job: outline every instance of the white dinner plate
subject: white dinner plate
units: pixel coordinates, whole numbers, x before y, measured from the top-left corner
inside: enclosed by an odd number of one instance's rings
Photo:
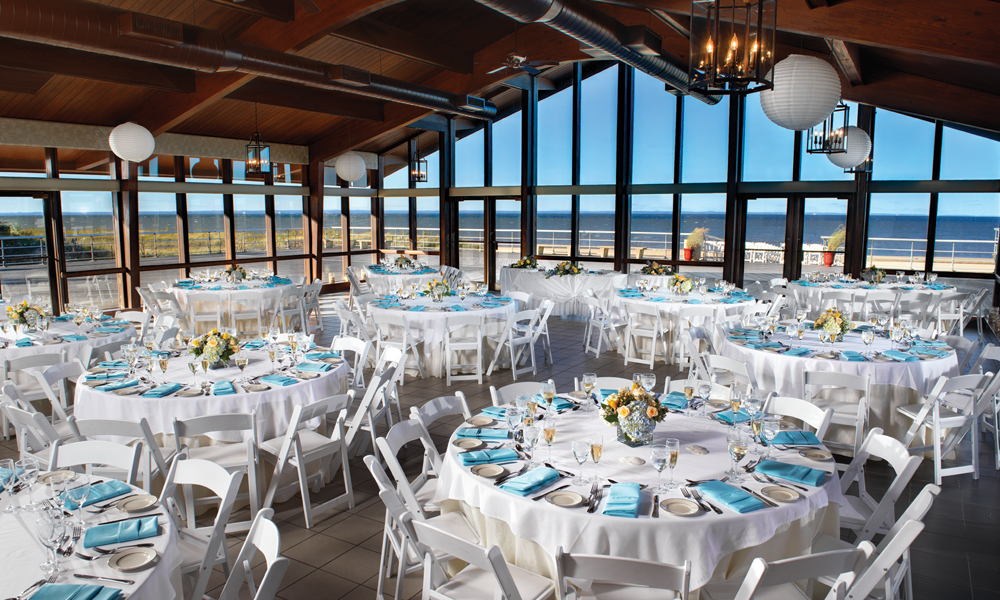
[[[81,382],[86,386],[93,388],[102,385],[109,383],[107,380],[95,380],[87,381],[85,380]]]
[[[813,357],[817,358],[826,359],[832,359],[836,358],[836,356],[832,354],[828,353],[815,353],[814,352]]]
[[[473,438],[459,438],[452,443],[457,447],[466,450],[477,450],[487,446],[485,441]]]
[[[106,333],[92,333],[90,337],[95,338],[103,338],[108,336],[108,334]]]
[[[833,455],[829,452],[824,450],[812,448],[808,448],[799,450],[799,455],[811,460],[824,461],[824,462],[833,460]]]
[[[320,373],[312,372],[298,372],[298,378],[304,380],[309,380],[314,379],[320,377]]]
[[[59,470],[50,472],[42,473],[37,477],[37,482],[43,485],[47,484],[51,478],[58,476],[64,476],[67,481],[75,479],[76,475],[73,471],[65,470]]]
[[[51,345],[63,343],[63,341],[60,337],[60,339],[47,339],[43,340],[43,344],[47,345]]]
[[[575,492],[562,490],[563,491],[554,491],[546,494],[545,499],[550,503],[557,506],[568,508],[582,506],[585,502],[585,498],[580,494]]]
[[[330,357],[328,358],[324,358],[319,361],[325,363],[333,365],[342,363],[345,360],[341,358]]]
[[[664,500],[660,503],[660,507],[668,513],[679,516],[687,517],[696,515],[701,510],[698,504],[690,500],[682,498],[673,498]]]
[[[706,403],[710,406],[716,409],[731,409],[730,403],[716,400],[710,400]]]
[[[564,394],[578,400],[587,400],[587,394],[582,391],[573,391],[568,393]]]
[[[156,550],[149,548],[128,548],[114,554],[110,557],[108,565],[112,568],[121,572],[129,573],[143,570],[155,564],[158,556]]]
[[[130,386],[130,387],[114,390],[113,393],[120,396],[125,396],[134,395],[139,392],[139,386]]]
[[[116,508],[127,513],[136,513],[145,511],[157,506],[157,497],[147,494],[143,494],[120,500],[116,505]]]
[[[466,423],[473,427],[486,427],[492,425],[496,422],[494,419],[487,416],[475,416],[467,419]]]
[[[481,477],[492,479],[498,478],[508,473],[507,469],[501,465],[491,464],[475,465],[470,469],[473,473]]]
[[[193,397],[200,396],[204,393],[199,389],[194,389],[190,388],[186,389],[180,391],[176,393],[177,396],[182,397]]]
[[[265,384],[257,384],[250,384],[243,386],[245,390],[252,392],[260,392],[265,391],[271,388]]]
[[[762,489],[761,493],[773,500],[780,502],[793,502],[799,499],[801,496],[798,492],[793,489],[779,486],[769,486]]]
[[[795,422],[784,418],[779,421],[779,426],[781,430],[796,430],[800,428]]]

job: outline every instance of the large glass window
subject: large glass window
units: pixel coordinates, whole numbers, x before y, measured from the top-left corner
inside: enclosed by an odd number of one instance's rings
[[[691,234],[697,232],[701,234],[695,236],[690,245],[692,246],[691,259],[695,261],[722,261],[724,249],[724,238],[726,211],[726,198],[724,194],[684,194],[681,198],[680,244],[683,249]],[[697,246],[700,237],[703,242]],[[686,258],[683,254],[679,258]]]
[[[496,258],[496,273],[502,267],[512,264],[521,258],[520,237],[521,205],[518,200],[498,199],[496,203],[496,239],[497,243]]]
[[[265,222],[264,197],[255,195],[234,195],[235,237],[236,257],[245,260],[254,257],[267,256]]]
[[[922,270],[925,266],[927,230],[930,205],[930,198],[928,194],[901,194],[871,193],[866,266],[876,266],[891,273],[901,269]]]
[[[383,199],[385,226],[385,242],[386,248],[403,249],[410,249],[409,222],[409,198],[388,197]]]
[[[572,196],[564,195],[539,197],[537,215],[536,219],[537,223],[536,243],[538,256],[552,255],[557,256],[569,256],[571,252],[572,214]],[[581,214],[581,220],[585,219]]]
[[[276,255],[293,255],[305,253],[303,217],[303,198],[298,196],[275,196]]]
[[[568,185],[572,183],[572,163],[573,91],[571,87],[538,102],[538,185]]]
[[[875,129],[873,171],[873,178],[881,180],[931,180],[932,170],[935,125],[931,122],[902,115],[886,110],[878,109],[875,118]]]
[[[612,184],[616,181],[617,115],[617,85],[619,68],[617,65],[583,80],[581,92],[581,184]]]
[[[760,104],[760,94],[747,94],[745,106],[744,159],[742,179],[746,181],[791,181],[794,153],[794,131],[776,125],[764,113]],[[694,136],[699,135],[697,131],[693,131]]]
[[[1000,142],[977,135],[953,129],[949,127],[944,127],[943,132],[940,178],[944,180],[993,179],[1000,178]]]
[[[140,238],[140,264],[151,264],[176,262],[178,254],[176,198],[176,194],[140,192],[138,200]],[[193,225],[196,221],[202,227],[205,223],[203,216],[192,210],[192,195],[188,195],[190,232],[195,232]],[[193,235],[188,239],[192,256],[196,253],[195,249],[198,244]],[[218,232],[222,232],[221,223],[222,208],[220,195],[218,210],[219,223]]]
[[[456,170],[456,187],[480,187],[484,185],[485,136],[484,131],[480,129],[456,142],[455,164]]]
[[[676,112],[677,97],[667,92],[664,83],[640,71],[635,71],[635,89],[632,180],[634,184],[674,183]]]
[[[409,166],[405,163],[394,163],[386,166],[385,170],[387,174],[383,177],[382,189],[404,189],[409,187]],[[397,158],[393,156],[387,156],[387,158]]]
[[[485,242],[486,238],[484,204],[484,200],[470,200],[458,202],[459,218],[459,266],[470,281],[485,282]]]
[[[425,251],[440,251],[440,204],[439,197],[434,197],[423,197],[417,198],[417,249]]]
[[[845,173],[843,169],[833,164],[825,154],[810,154],[806,152],[806,141],[805,137],[807,132],[803,132],[803,141],[801,150],[800,177],[801,181],[837,181],[854,179],[854,173]],[[845,102],[850,110],[850,118],[849,125],[856,125],[859,109],[857,104],[850,102]]]
[[[631,229],[630,258],[652,261],[672,260],[673,195],[645,195],[632,197]],[[638,270],[642,266],[636,265],[632,270]]]
[[[784,267],[784,256],[787,202],[787,198],[758,198],[748,200],[747,205],[746,230],[744,253],[744,277],[746,281],[754,280],[765,281],[782,276]]]
[[[820,266],[825,270],[836,272],[843,272],[844,260],[844,239],[846,228],[847,200],[836,198],[805,198],[803,211],[804,215],[802,249],[803,271],[808,266],[810,270]]]
[[[1000,194],[992,193],[973,194],[939,193],[933,268],[937,271],[950,271],[988,273],[993,272],[996,259],[998,232],[1000,228]]]
[[[44,199],[19,196],[17,197],[0,197],[0,206],[4,207],[4,214],[0,220],[0,288],[3,298],[9,299],[13,296],[29,295],[42,297],[44,303],[50,303],[50,291],[47,264],[49,255],[45,235],[44,210]]]
[[[114,220],[112,209],[113,195],[109,192],[61,192],[65,251],[68,270],[85,270],[111,268],[115,267]]]
[[[615,230],[615,197],[611,195],[580,196],[579,243],[578,255],[583,256],[609,258],[614,258]]]
[[[427,163],[427,182],[416,182],[416,188],[438,188],[440,185],[440,154],[436,151],[423,156]]]
[[[225,235],[223,223],[223,198],[221,194],[187,194],[189,225],[189,247],[192,260],[200,258],[204,260],[219,260],[225,258]],[[173,238],[176,239],[176,229],[175,231]],[[173,253],[176,254],[176,246]]]
[[[521,113],[519,111],[493,123],[493,186],[516,186],[521,184]]]
[[[689,97],[684,97],[683,123],[684,133],[682,151],[682,183],[721,182],[727,181],[729,96],[725,96],[717,105],[710,105]]]
[[[364,197],[352,197],[348,198],[350,215],[349,221],[350,231],[351,251],[366,250],[372,249],[371,207],[372,199]]]
[[[323,227],[323,237],[324,239],[323,248],[325,252],[339,252],[343,250],[342,207],[342,197],[334,196],[324,196]]]

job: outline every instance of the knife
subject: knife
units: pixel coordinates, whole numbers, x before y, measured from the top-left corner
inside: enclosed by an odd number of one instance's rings
[[[654,494],[653,503],[653,507],[651,516],[655,518],[659,518],[659,496]]]
[[[771,507],[777,507],[778,505],[759,494],[751,490],[745,486],[739,486],[744,490]]]
[[[533,497],[532,500],[536,501],[540,500],[549,494],[570,487],[570,484],[566,484],[555,489],[545,492]]]
[[[110,582],[125,584],[128,585],[132,585],[136,582],[134,580],[122,579],[99,576],[90,575],[82,574],[74,574],[74,577],[82,579],[107,581]]]

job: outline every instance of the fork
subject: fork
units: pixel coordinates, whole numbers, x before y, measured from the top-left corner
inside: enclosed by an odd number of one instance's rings
[[[82,534],[82,526],[79,524],[75,524],[71,535],[66,537],[65,548],[61,548],[57,550],[62,556],[70,556],[73,552],[73,548],[76,542],[78,541]]]
[[[759,474],[768,482],[782,487],[786,487],[790,486],[796,488],[805,492],[809,492],[808,488],[789,482],[780,482],[766,474]],[[758,476],[754,472],[753,476]]]
[[[16,597],[7,599],[8,600],[19,600],[24,597],[30,592],[34,590],[35,588],[48,583],[54,583],[58,578],[58,573],[54,573],[46,579],[40,580],[34,583],[23,591],[23,592]]]
[[[706,500],[703,501],[717,514],[722,514],[722,510]],[[692,494],[695,500],[702,501],[702,496],[697,489],[693,489]]]
[[[95,546],[91,549],[101,554],[112,554],[116,553],[121,550],[129,548],[148,547],[152,547],[155,545],[152,543],[136,543],[138,544],[123,545],[117,547],[113,549],[108,549]]]

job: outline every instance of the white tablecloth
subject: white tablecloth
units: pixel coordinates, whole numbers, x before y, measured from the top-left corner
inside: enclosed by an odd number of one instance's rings
[[[71,321],[55,321],[50,324],[50,328],[44,336],[41,332],[30,333],[23,336],[7,336],[0,333],[0,340],[10,343],[6,348],[0,349],[0,360],[16,358],[36,354],[41,354],[65,352],[68,360],[79,357],[84,348],[124,340],[137,335],[134,327],[130,324],[122,326],[114,325],[112,327],[123,327],[123,332],[102,334],[93,332],[94,327],[102,326],[95,323],[85,323],[83,327],[83,333],[88,339],[84,341],[65,341],[58,343],[45,343],[41,340],[46,338],[50,340],[66,335],[81,335],[81,329]],[[18,347],[14,344],[18,337],[27,337],[33,340],[32,346]]]
[[[434,271],[430,273],[398,272],[400,273],[376,273],[366,268],[365,276],[372,289],[376,294],[383,295],[390,293],[397,287],[412,285],[416,285],[421,289],[429,282],[435,279],[444,279],[439,271]]]
[[[614,296],[616,290],[625,286],[627,282],[627,275],[615,272],[601,274],[596,272],[583,272],[577,275],[554,276],[547,278],[545,271],[504,267],[500,272],[500,283],[502,292],[520,291],[533,294],[530,308],[537,308],[545,298],[554,301],[554,306],[551,314],[558,316],[572,314],[586,317],[590,312],[581,299],[587,289],[593,289],[597,297],[607,302]]]
[[[275,285],[271,287],[265,287],[265,281],[245,281],[239,284],[227,283],[223,281],[217,281],[201,284],[199,290],[185,287],[171,287],[170,291],[176,296],[180,305],[185,311],[189,311],[188,296],[192,294],[213,294],[218,302],[222,303],[223,321],[224,325],[229,323],[230,305],[230,297],[233,292],[256,291],[260,293],[262,301],[262,309],[267,312],[273,312],[284,290],[293,286],[288,284]],[[219,287],[221,289],[215,290],[209,288]],[[238,288],[245,287],[245,291]],[[195,308],[202,310],[201,306]]]
[[[124,574],[110,568],[107,560],[86,561],[75,556],[61,557],[61,565],[75,573],[135,580],[134,586],[101,581],[77,579],[66,573],[54,583],[61,584],[94,584],[121,589],[132,600],[170,600],[183,598],[180,581],[181,554],[177,544],[178,535],[168,516],[159,516],[161,535],[141,541],[153,543],[159,555],[159,562],[147,570]],[[33,583],[44,578],[38,566],[48,558],[47,549],[42,546],[36,535],[35,521],[41,516],[34,512],[19,511],[0,516],[0,559],[3,565],[3,575],[0,579],[0,595],[7,598],[15,597]],[[99,515],[84,513],[89,524],[96,524],[126,517],[124,513],[115,509]],[[40,484],[35,484],[33,496],[36,502],[42,501],[45,494]],[[91,556],[97,553],[83,548],[82,538],[75,549]],[[17,496],[22,504],[27,504],[27,492],[22,492]],[[5,493],[0,506],[6,506],[9,500]]]
[[[510,494],[494,486],[492,481],[475,476],[457,460],[457,448],[450,444],[434,500],[443,503],[444,510],[472,507],[472,519],[488,545],[499,544],[502,550],[517,552],[506,559],[543,575],[551,572],[551,557],[560,545],[567,552],[621,556],[681,565],[686,558],[692,562],[691,588],[698,588],[751,562],[755,550],[734,559],[735,552],[769,543],[768,560],[776,555],[792,556],[807,551],[817,530],[836,530],[836,509],[830,522],[825,512],[830,503],[839,501],[839,485],[832,463],[819,463],[799,457],[795,452],[775,452],[775,457],[788,462],[833,471],[821,488],[811,488],[800,501],[741,515],[724,508],[722,516],[712,513],[680,518],[662,511],[659,519],[650,518],[652,491],[642,490],[638,519],[603,516],[603,503],[596,513],[588,514],[585,507],[568,509]],[[596,474],[619,481],[655,484],[656,474],[649,462],[649,447],[630,448],[616,441],[616,430],[606,427],[596,412],[577,411],[560,415],[550,463],[575,473],[581,469],[572,457],[571,441],[588,439],[591,433],[603,433],[604,450]],[[720,478],[731,464],[726,447],[727,427],[707,419],[671,414],[657,426],[653,441],[660,444],[668,437],[678,438],[682,449],[674,480]],[[642,466],[631,466],[618,461],[624,456],[636,456],[648,461]],[[708,455],[695,455],[684,448],[692,443],[708,448]],[[548,451],[540,441],[535,456],[547,461]],[[683,497],[679,490],[660,495],[660,500]],[[588,461],[583,468],[587,477],[595,474],[595,466]],[[568,488],[587,496],[590,485]],[[758,491],[762,486],[753,480],[743,484]],[[571,482],[563,478],[546,489],[552,489]],[[522,463],[510,463],[507,468],[519,469]],[[663,473],[665,481],[669,476],[669,469]]]
[[[719,301],[724,295],[715,293],[709,293],[704,296],[698,293],[679,295],[667,291],[660,290],[653,292],[646,292],[642,298],[623,297],[617,294],[613,295],[609,301],[609,311],[625,320],[626,316],[625,305],[632,303],[643,304],[657,307],[662,315],[667,316],[673,320],[682,308],[692,306],[707,306],[715,309],[715,318],[721,320],[725,318],[727,314],[737,314],[754,300],[749,300],[732,303],[724,303]],[[692,318],[692,326],[703,326],[705,318]],[[653,298],[665,298],[661,301],[654,301]],[[690,300],[697,301],[693,304]]]
[[[404,314],[416,340],[421,341],[425,370],[428,377],[442,377],[442,367],[444,360],[445,318],[454,315],[482,315],[484,319],[484,336],[499,333],[514,310],[514,302],[508,302],[499,307],[491,308],[478,307],[483,298],[468,295],[465,301],[461,301],[457,296],[447,297],[442,303],[435,303],[423,297],[417,299],[401,301],[402,308],[380,308],[374,305],[369,305],[369,315],[373,316],[393,312]],[[493,355],[489,345],[484,338],[483,347],[483,360],[486,366]],[[475,360],[464,351],[455,364],[468,364]],[[463,312],[454,312],[441,310],[455,305],[462,305],[468,309]],[[417,373],[417,366],[410,357],[407,364],[407,373]],[[471,330],[456,332],[453,337],[470,337],[474,334]],[[422,305],[428,308],[422,311],[409,311],[408,307]]]
[[[825,294],[832,291],[850,291],[855,293],[858,308],[860,308],[864,293],[875,291],[891,291],[897,294],[904,294],[908,292],[914,292],[928,293],[938,296],[957,291],[951,286],[943,290],[928,289],[925,285],[896,284],[883,283],[876,285],[874,289],[867,289],[868,284],[855,282],[846,284],[836,283],[821,283],[814,285],[804,286],[794,281],[788,283],[787,288],[807,304],[807,310],[814,313],[823,307],[823,299]]]
[[[265,440],[285,434],[294,406],[307,404],[344,392],[348,368],[346,362],[341,362],[317,378],[303,381],[287,387],[273,387],[269,390],[260,392],[246,392],[239,383],[233,384],[238,393],[221,396],[180,397],[175,394],[162,398],[147,398],[136,395],[121,396],[82,385],[76,387],[75,414],[78,419],[119,419],[136,421],[146,418],[154,434],[173,434],[173,418],[182,419],[215,414],[256,412],[259,440]],[[193,378],[188,368],[189,356],[184,354],[171,359],[166,375],[169,381],[190,384]],[[246,370],[247,378],[269,374],[272,366],[265,351],[249,351],[250,362]],[[209,381],[233,380],[240,376],[239,368],[231,367],[209,371]],[[209,435],[215,440],[230,442],[243,441],[233,433],[216,432]],[[156,383],[162,383],[164,377],[156,367],[153,376]],[[200,368],[196,379],[200,383],[206,380]],[[145,374],[145,370],[140,368],[140,374]]]

